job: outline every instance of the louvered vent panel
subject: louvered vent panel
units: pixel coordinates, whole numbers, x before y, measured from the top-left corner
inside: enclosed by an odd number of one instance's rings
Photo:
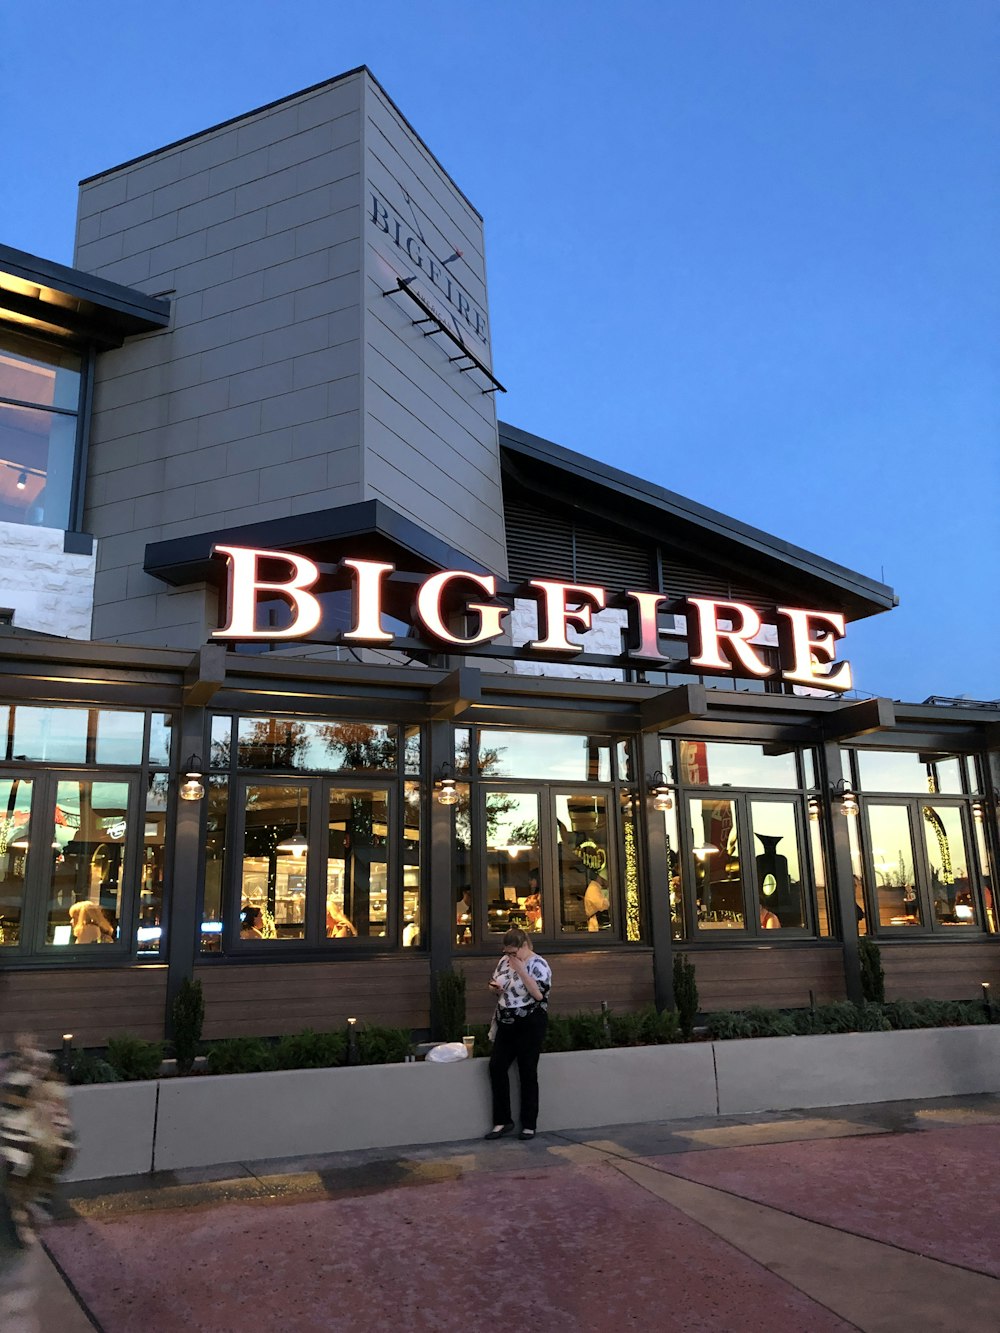
[[[585,584],[596,584],[613,591],[629,589],[650,591],[656,589],[655,552],[623,537],[578,522],[576,526],[576,581]]]
[[[690,596],[739,601],[760,610],[775,605],[775,594],[769,595],[761,590],[752,590],[727,578],[725,574],[715,571],[695,568],[679,561],[665,553],[661,559],[663,586],[666,595],[671,597]]]
[[[520,500],[507,500],[505,504],[505,518],[510,579],[516,582],[532,578],[548,577],[570,582],[574,581],[573,540],[572,522],[567,518]]]

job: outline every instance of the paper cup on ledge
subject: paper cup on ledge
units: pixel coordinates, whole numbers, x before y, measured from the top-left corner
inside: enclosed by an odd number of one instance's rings
[[[462,1040],[465,1047],[467,1058],[471,1059],[474,1056],[475,1036],[464,1036]]]

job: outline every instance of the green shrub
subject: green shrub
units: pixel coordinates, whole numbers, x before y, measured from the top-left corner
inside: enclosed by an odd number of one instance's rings
[[[319,1033],[307,1030],[301,1033],[282,1037],[273,1049],[274,1067],[281,1070],[334,1067],[345,1064],[347,1049],[347,1037],[342,1031]]]
[[[607,1049],[612,1044],[608,1024],[603,1013],[582,1012],[569,1018],[571,1050]]]
[[[391,1027],[371,1026],[357,1029],[358,1062],[363,1065],[401,1063],[412,1050],[411,1030]]]
[[[550,1014],[547,1026],[546,1040],[543,1048],[544,1052],[565,1052],[573,1049],[571,1020],[565,1016],[556,1016]]]
[[[862,1002],[860,1005],[856,1005],[856,1031],[863,1032],[886,1031],[891,1029],[892,1025],[885,1013],[882,1005]]]
[[[643,1044],[643,1038],[642,1015],[637,1013],[613,1014],[608,1014],[608,1023],[610,1031],[610,1044],[614,1047],[634,1047]]]
[[[699,999],[695,976],[695,968],[686,955],[679,953],[673,957],[673,990],[675,1003],[679,1019],[680,1030],[685,1041],[691,1040],[699,1005]]]
[[[453,969],[436,972],[434,982],[434,1022],[436,1038],[441,1041],[456,1042],[461,1041],[466,1029],[466,978],[464,973]]]
[[[654,1006],[650,1005],[639,1013],[641,1039],[642,1044],[650,1045],[674,1043],[680,1040],[680,1023],[677,1011],[668,1009],[658,1013]]]
[[[962,1022],[967,1025],[983,1025],[993,1020],[987,1017],[986,1009],[982,1002],[978,1001],[965,1001],[959,1002],[959,1006],[964,1016]]]
[[[474,1057],[488,1057],[491,1053],[491,1045],[488,1038],[489,1024],[478,1024],[468,1026],[468,1035],[472,1035],[475,1041],[474,1052]]]
[[[795,1035],[797,1031],[795,1022],[791,1015],[779,1011],[756,1006],[743,1011],[750,1028],[750,1035],[756,1037],[770,1037]]]
[[[880,947],[871,937],[860,937],[859,942],[859,961],[861,986],[864,999],[869,1003],[880,1004],[885,1003],[884,972],[881,963]]]
[[[152,1079],[158,1076],[163,1059],[163,1044],[158,1042],[149,1042],[129,1034],[123,1035],[109,1039],[107,1051],[107,1062],[124,1081],[136,1081]]]
[[[737,1011],[720,1011],[713,1013],[709,1013],[706,1017],[707,1034],[711,1040],[726,1040],[747,1038],[753,1035],[750,1022],[745,1014]]]
[[[174,1049],[179,1073],[186,1074],[190,1072],[199,1049],[204,1017],[204,1003],[201,981],[185,978],[179,988],[172,1007],[174,1038]]]
[[[120,1082],[123,1078],[107,1061],[86,1052],[76,1052],[69,1073],[69,1083],[73,1085],[85,1085]]]
[[[916,1029],[924,1026],[921,1016],[911,1001],[897,1000],[886,1003],[883,1007],[883,1013],[891,1029],[896,1030],[903,1030]]]
[[[857,1030],[858,1016],[858,1009],[851,1001],[841,1001],[815,1007],[813,1030],[817,1033],[827,1034],[851,1032]]]
[[[236,1037],[214,1043],[208,1048],[207,1065],[209,1074],[237,1074],[263,1072],[276,1068],[274,1048],[270,1043],[256,1037]]]

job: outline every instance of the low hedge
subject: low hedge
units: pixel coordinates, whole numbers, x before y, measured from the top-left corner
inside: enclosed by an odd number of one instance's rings
[[[980,1025],[989,1022],[983,1004],[978,1001],[953,1001],[921,1000],[917,1001],[891,1001],[883,1004],[843,1001],[801,1010],[771,1010],[760,1008],[710,1013],[706,1016],[705,1032],[710,1041],[760,1037],[807,1035]]]

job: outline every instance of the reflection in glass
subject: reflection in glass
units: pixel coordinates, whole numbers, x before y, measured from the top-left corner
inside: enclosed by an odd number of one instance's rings
[[[975,926],[977,913],[969,870],[960,810],[956,807],[924,805],[922,809],[925,841],[929,866],[932,906],[937,924],[949,926]]]
[[[857,826],[859,821],[855,818],[847,818],[846,822],[851,856],[853,887],[858,934],[863,935],[869,934],[868,916],[865,900],[863,872],[863,862]]]
[[[625,916],[626,940],[637,943],[641,938],[641,918],[639,880],[639,857],[638,846],[639,832],[637,824],[637,802],[630,792],[622,792],[622,820],[624,851],[623,868],[623,882],[625,894]]]
[[[978,815],[974,806],[973,824],[979,868],[983,886],[983,900],[986,928],[989,933],[996,933],[998,928],[997,914],[993,892],[993,888],[985,835],[983,808],[979,806]]]
[[[698,924],[699,929],[737,928],[745,929],[745,924],[735,802],[729,800],[695,799],[689,802],[691,837],[695,860],[695,888]]]
[[[702,786],[760,787],[782,789],[795,789],[798,785],[794,752],[768,756],[760,745],[723,742],[680,741],[680,777],[687,785]]]
[[[661,768],[668,783],[675,782],[675,770],[674,743],[671,739],[661,738],[660,743]]]
[[[240,937],[253,940],[282,940],[303,938],[305,933],[306,889],[308,854],[282,850],[279,844],[288,842],[308,827],[308,787],[268,784],[247,786],[240,906],[241,920]],[[254,908],[260,912],[260,923],[252,913]]]
[[[470,805],[470,786],[466,783],[458,783],[456,789],[458,800],[455,806],[451,807],[453,818],[453,882],[455,886],[456,914],[456,926],[455,941],[458,946],[471,946],[475,938],[475,895],[473,891],[471,810]]]
[[[77,416],[0,402],[0,521],[67,530],[70,525],[70,506],[76,446]]]
[[[857,750],[861,788],[870,792],[889,792],[903,794],[962,794],[962,767],[958,757],[941,754],[933,756],[911,752],[898,752],[874,750]]]
[[[58,782],[51,843],[53,861],[47,918],[46,943],[60,945],[83,945],[112,943],[119,937],[123,890],[123,871],[131,838],[128,822],[128,783],[80,780]]]
[[[818,786],[816,771],[815,755],[813,749],[803,749],[801,753],[803,784],[807,790],[815,790]]]
[[[97,733],[94,759],[97,763],[109,765],[137,765],[142,762],[145,713],[120,710],[100,710],[97,715]]]
[[[585,736],[483,729],[479,737],[479,772],[481,777],[530,779],[556,781],[592,781],[609,782],[611,778],[611,748],[608,739]]]
[[[16,778],[0,780],[0,948],[17,945],[20,941],[26,870],[30,838],[30,822],[33,785],[31,780]]]
[[[612,929],[612,896],[610,874],[608,812],[606,797],[582,794],[556,796],[557,844],[559,883],[560,924],[562,931],[595,933]]]
[[[222,891],[227,834],[229,786],[226,778],[212,776],[206,784],[205,885],[202,913],[200,948],[202,953],[219,953],[222,947]]]
[[[468,775],[470,771],[472,737],[470,728],[455,728],[454,737],[455,773]]]
[[[167,768],[170,764],[172,724],[173,720],[172,715],[153,712],[150,718],[150,733],[148,761],[152,766]]]
[[[901,927],[921,924],[922,917],[916,889],[913,846],[908,810],[906,806],[869,804],[868,816],[872,850],[872,858],[880,926]]]
[[[387,932],[388,852],[388,791],[343,788],[330,790],[329,803],[325,933],[328,938],[385,937]]]
[[[619,741],[616,746],[617,752],[618,776],[619,780],[625,782],[636,782],[633,755],[633,744],[629,741]]]
[[[511,792],[487,792],[485,798],[487,908],[486,930],[491,933],[503,933],[514,926],[537,932],[543,928],[540,864],[539,804],[537,795]]]
[[[168,775],[164,773],[150,774],[146,797],[137,935],[138,952],[155,954],[161,950],[163,943],[163,903],[166,811],[168,802]]]
[[[419,782],[406,782],[404,788],[402,941],[403,947],[419,947],[421,943],[420,840],[421,813],[422,809],[421,788]]]
[[[13,759],[63,763],[86,763],[87,757],[88,712],[84,709],[34,707],[18,705],[15,709],[13,749]]]
[[[682,939],[686,936],[683,864],[680,854],[677,812],[676,806],[662,813],[665,829],[672,939]]]
[[[421,774],[421,730],[419,726],[409,726],[404,729],[404,769],[406,776],[419,778]]]
[[[787,801],[750,801],[751,824],[758,852],[755,856],[755,882],[760,927],[765,930],[779,928],[802,928],[806,924],[800,855],[794,803]]]
[[[214,768],[229,768],[232,750],[232,735],[234,720],[231,716],[223,715],[213,716],[211,723],[210,766]]]
[[[315,722],[273,717],[269,718],[239,718],[238,723],[238,765],[242,768],[255,768],[330,771],[379,771],[396,768],[398,746],[396,726],[361,722]]]
[[[819,818],[809,817],[808,824],[814,881],[816,893],[817,933],[820,937],[829,937],[833,935],[834,910],[830,896],[826,870],[826,861],[824,853],[822,824]],[[851,823],[856,824],[856,820],[852,818]]]

